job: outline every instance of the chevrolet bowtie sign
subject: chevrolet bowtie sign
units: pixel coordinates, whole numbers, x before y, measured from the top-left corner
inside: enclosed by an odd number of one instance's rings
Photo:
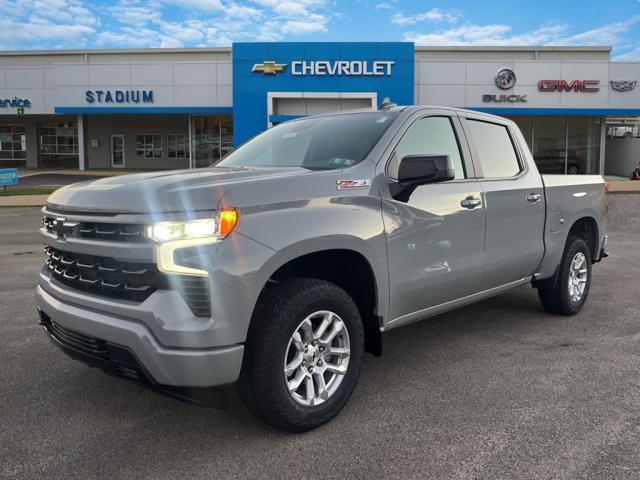
[[[279,64],[274,61],[265,61],[261,64],[254,64],[253,69],[252,67],[252,72],[256,73],[256,72],[265,74],[266,75],[274,75],[277,73],[282,72],[286,69],[286,64]]]
[[[390,76],[394,65],[396,61],[351,61],[339,60],[337,61],[295,61],[291,62],[291,74],[295,76]],[[261,64],[255,64],[252,69],[252,72],[262,73],[266,75],[273,75],[286,70],[287,64],[279,64],[274,61],[265,61]]]

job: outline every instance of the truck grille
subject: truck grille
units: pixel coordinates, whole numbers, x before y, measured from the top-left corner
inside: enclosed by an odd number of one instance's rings
[[[166,275],[159,271],[155,264],[122,262],[106,257],[64,252],[48,246],[44,249],[46,257],[46,267],[51,277],[60,283],[73,289],[100,296],[142,302],[157,290],[177,290],[183,297],[195,316],[210,316],[210,304],[209,283],[207,278],[178,275]]]
[[[120,242],[141,242],[146,240],[144,225],[134,224],[110,223],[84,222],[64,222],[64,228],[59,230],[58,222],[58,218],[54,216],[44,215],[42,222],[43,226],[48,233],[55,235],[62,231],[68,237]]]

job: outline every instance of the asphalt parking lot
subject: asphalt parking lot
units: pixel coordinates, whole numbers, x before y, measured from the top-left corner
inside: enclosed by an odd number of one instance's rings
[[[215,410],[180,403],[73,361],[56,349],[38,328],[32,293],[43,258],[37,232],[41,216],[37,208],[0,208],[0,468],[0,478],[258,478],[458,478],[462,479],[551,478],[640,478],[640,195],[610,195],[610,258],[595,266],[589,301],[581,314],[568,318],[543,313],[534,290],[528,287],[386,334],[382,359],[366,355],[361,379],[349,404],[335,420],[315,431],[300,435],[283,434],[258,423],[234,397],[228,410]]]

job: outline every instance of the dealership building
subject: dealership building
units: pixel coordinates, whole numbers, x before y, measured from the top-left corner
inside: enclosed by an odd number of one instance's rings
[[[428,104],[468,108],[510,117],[519,125],[542,172],[588,174],[595,173],[627,176],[640,159],[640,62],[612,62],[610,47],[424,47],[404,42],[385,43],[238,43],[226,48],[0,52],[0,167],[99,169],[161,169],[207,167],[257,133],[289,119],[319,113],[377,107],[385,97],[398,104]]]

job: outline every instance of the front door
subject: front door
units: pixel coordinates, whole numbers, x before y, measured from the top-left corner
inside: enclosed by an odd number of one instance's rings
[[[121,168],[125,167],[125,142],[123,134],[111,134],[111,166],[114,168]]]
[[[447,111],[434,115],[414,118],[396,146],[387,165],[386,172],[390,182],[390,192],[383,192],[383,220],[387,239],[390,291],[390,320],[399,324],[416,319],[423,310],[484,290],[481,284],[484,265],[484,236],[485,220],[484,205],[481,199],[481,183],[477,181],[458,119]],[[454,162],[456,175],[454,180],[418,186],[407,198],[393,194],[394,181],[400,159],[408,155],[449,155]]]

